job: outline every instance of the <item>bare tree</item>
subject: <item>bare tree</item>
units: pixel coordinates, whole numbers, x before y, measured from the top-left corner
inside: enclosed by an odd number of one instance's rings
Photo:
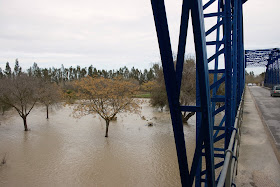
[[[6,105],[13,107],[16,110],[23,120],[24,124],[24,130],[28,132],[27,121],[27,117],[30,113],[39,99],[38,88],[38,82],[35,78],[31,77],[29,77],[25,74],[21,74],[21,75],[16,77],[13,79],[9,78],[3,79],[0,80],[0,101]]]
[[[2,111],[2,115],[4,115],[5,111],[8,111],[11,107],[8,105],[2,102],[1,101],[0,99],[0,107]]]
[[[78,104],[74,110],[77,117],[89,114],[96,114],[105,120],[106,124],[106,128],[105,137],[108,137],[108,130],[110,122],[115,119],[115,117],[118,113],[127,111],[135,113],[139,111],[139,106],[135,99],[132,98],[136,90],[138,89],[136,85],[128,81],[123,80],[118,78],[114,79],[108,79],[101,77],[97,78],[93,78],[88,76],[75,83],[76,87],[78,91],[77,95],[79,99]]]
[[[180,96],[180,104],[183,105],[190,105],[195,103],[196,95],[196,74],[195,63],[195,59],[191,57],[190,57],[185,60],[182,75],[182,82]],[[156,107],[160,107],[161,109],[165,106],[168,105],[167,96],[165,88],[165,84],[164,79],[162,68],[159,64],[155,64],[153,68],[155,72],[156,77],[155,78],[155,84],[152,89],[151,96],[151,102],[152,106]],[[182,118],[183,122],[187,122],[189,118],[195,114],[195,112],[183,112],[182,114]]]
[[[61,93],[60,88],[57,84],[44,81],[41,81],[40,84],[39,90],[39,94],[40,102],[44,104],[46,106],[47,120],[49,117],[49,108],[50,106],[58,103],[61,99]]]
[[[150,102],[153,107],[157,107],[161,108],[161,111],[163,111],[164,106],[168,105],[167,94],[166,92],[164,78],[163,71],[162,67],[158,64],[154,64],[153,66],[153,70],[155,73],[155,82],[154,80],[155,85],[151,88],[151,98]]]
[[[187,58],[184,63],[183,71],[182,76],[182,81],[180,97],[180,104],[183,105],[190,105],[195,103],[196,97],[196,73],[195,62],[194,58]],[[182,119],[185,124],[189,119],[189,118],[195,114],[195,112],[191,112],[187,113],[188,112],[183,112],[182,115]]]

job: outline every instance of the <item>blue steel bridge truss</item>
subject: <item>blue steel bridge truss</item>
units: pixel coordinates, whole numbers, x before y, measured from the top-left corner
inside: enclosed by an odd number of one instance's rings
[[[279,72],[280,66],[280,49],[278,48],[275,48],[271,49],[251,50],[246,50],[245,53],[245,57],[246,67],[260,67],[264,66],[266,67],[266,71],[265,76],[264,85],[268,87],[272,87],[275,85],[279,85],[280,83],[280,70]]]
[[[209,0],[205,1],[199,0],[183,0],[182,7],[180,31],[176,67],[174,65],[164,0],[151,0],[161,57],[172,123],[182,186],[192,187],[195,182],[195,186],[216,186],[220,171],[224,163],[224,156],[229,144],[230,138],[233,130],[236,113],[244,90],[245,71],[243,37],[243,20],[242,5],[247,0]],[[196,106],[180,106],[180,89],[185,85],[181,85],[182,73],[184,61],[189,18],[192,22],[196,59]],[[192,112],[196,112],[196,146],[191,166],[189,166],[186,151],[187,150],[184,136],[181,112],[183,111]],[[206,30],[205,25],[208,19],[215,19],[215,23]],[[223,84],[226,90],[222,95],[218,95],[218,90]],[[209,74],[213,74],[214,80],[210,85],[209,78]],[[211,47],[215,49],[213,55],[208,51]],[[213,69],[208,68],[209,63],[214,63]],[[216,142],[222,142],[221,146],[217,146]],[[221,119],[216,117],[218,114],[222,115]],[[214,12],[209,8],[215,6]],[[217,102],[222,103],[221,106],[216,105]]]

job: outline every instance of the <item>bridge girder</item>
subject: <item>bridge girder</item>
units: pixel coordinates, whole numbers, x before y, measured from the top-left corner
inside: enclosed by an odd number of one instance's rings
[[[246,67],[266,67],[266,71],[265,76],[264,85],[268,87],[272,87],[272,86],[280,84],[280,49],[278,48],[274,48],[272,49],[268,49],[250,50],[246,50],[245,53],[245,57]]]
[[[216,185],[219,175],[216,175],[223,165],[224,155],[227,149],[233,129],[237,108],[240,102],[244,87],[245,81],[245,71],[243,37],[243,21],[242,4],[247,0],[209,0],[205,3],[201,0],[183,0],[176,69],[174,66],[174,61],[172,53],[168,25],[166,15],[164,0],[151,0],[158,40],[166,87],[175,141],[182,186],[191,187],[195,181],[195,186],[200,186],[204,183],[211,187]],[[196,57],[196,106],[180,106],[180,93],[182,76],[189,19],[192,20]],[[186,150],[181,111],[196,112],[196,146],[193,159],[189,168]],[[216,23],[206,30],[204,22],[209,18],[213,17],[217,19]],[[210,5],[214,5],[217,7],[216,12],[205,13]],[[215,53],[210,56],[208,50],[209,46],[215,46]],[[214,40],[210,40],[206,37],[214,33],[216,36]],[[218,91],[224,84],[224,92],[218,96]],[[208,69],[208,63],[214,63],[214,69]],[[209,80],[209,74],[213,74],[214,79],[211,84]],[[214,143],[222,141],[222,146],[218,146]],[[223,104],[217,107],[218,102]],[[201,165],[205,161],[205,167]],[[219,114],[222,118],[218,119]]]

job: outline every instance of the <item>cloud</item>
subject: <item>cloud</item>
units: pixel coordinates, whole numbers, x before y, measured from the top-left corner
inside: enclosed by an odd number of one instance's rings
[[[26,61],[33,59],[46,62],[48,59],[50,64],[57,64],[57,60],[66,65],[70,60],[66,57],[71,57],[76,64],[90,62],[93,64],[101,61],[108,64],[118,63],[118,61],[125,61],[128,63],[137,62],[135,66],[142,61],[147,64],[151,61],[144,56],[152,57],[155,51],[158,52],[155,32],[153,22],[152,12],[149,1],[143,1],[139,0],[131,1],[126,0],[116,1],[109,0],[99,1],[34,1],[36,0],[18,1],[11,0],[0,3],[0,22],[3,27],[0,31],[0,41],[5,47],[0,48],[1,60],[1,64],[12,58],[18,58],[24,63],[34,63]]]
[[[246,49],[257,49],[276,48],[280,48],[280,37],[279,33],[280,27],[279,20],[280,14],[279,10],[280,3],[279,1],[271,0],[264,1],[262,0],[255,0],[253,1],[247,1],[244,5],[244,37],[245,41],[244,44]]]
[[[126,65],[131,67],[150,68],[151,62],[160,61],[159,51],[150,0],[120,0],[116,1],[110,0],[84,0],[80,1],[72,0],[50,0],[46,1],[40,0],[4,0],[0,2],[0,41],[1,45],[0,52],[0,68],[8,61],[13,63],[16,58],[19,58],[21,66],[28,68],[35,61],[42,67],[54,66],[59,67],[62,63],[66,67],[74,64],[88,66],[92,64],[97,67],[111,69]],[[279,14],[276,9],[280,3],[272,0],[265,1],[259,0],[249,1],[244,5],[245,48],[269,48],[279,46],[279,25],[277,21]],[[182,1],[165,0],[169,24],[169,28],[172,46],[172,50],[176,53],[177,49],[180,23],[181,7]],[[187,53],[194,54],[194,49],[191,25],[189,23],[189,31],[187,43]],[[209,21],[213,24],[215,20],[206,19],[206,28],[210,27]],[[209,50],[209,55],[213,54],[213,50]]]

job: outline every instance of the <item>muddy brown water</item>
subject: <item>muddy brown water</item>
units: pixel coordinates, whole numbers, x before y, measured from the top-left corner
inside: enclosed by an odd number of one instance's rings
[[[72,109],[68,107],[63,107],[59,109],[53,109],[50,114],[50,119],[45,119],[45,109],[42,107],[38,107],[33,110],[28,117],[28,127],[32,130],[28,132],[24,132],[22,119],[13,111],[7,112],[0,120],[0,158],[7,154],[7,163],[0,167],[0,186],[180,186],[180,179],[175,146],[169,113],[156,110],[149,106],[147,99],[142,108],[141,115],[145,116],[146,120],[141,119],[139,115],[126,113],[118,116],[118,120],[110,124],[109,133],[109,137],[105,139],[105,122],[98,117],[94,117],[90,115],[77,119],[71,117]],[[187,146],[193,149],[195,140],[195,119],[190,119],[189,125],[185,125],[184,129],[187,140]],[[148,121],[155,124],[151,127],[147,126]]]
[[[0,117],[0,159],[6,154],[7,161],[5,165],[0,166],[0,186],[104,186],[108,187],[125,186],[180,186],[180,179],[174,140],[169,112],[161,112],[149,106],[148,100],[146,100],[142,107],[141,115],[145,116],[146,120],[141,119],[139,115],[126,113],[118,116],[118,120],[110,123],[108,139],[104,137],[105,131],[105,122],[98,117],[94,117],[90,115],[77,119],[71,117],[72,109],[68,107],[62,107],[59,109],[53,109],[50,113],[50,120],[45,118],[45,108],[39,106],[33,110],[28,117],[28,127],[32,130],[28,132],[24,132],[22,119],[13,111],[8,111],[5,115]],[[189,125],[184,125],[184,130],[186,141],[189,162],[192,159],[195,145],[195,119],[193,116],[189,121]],[[148,127],[147,122],[153,122],[154,126]]]

